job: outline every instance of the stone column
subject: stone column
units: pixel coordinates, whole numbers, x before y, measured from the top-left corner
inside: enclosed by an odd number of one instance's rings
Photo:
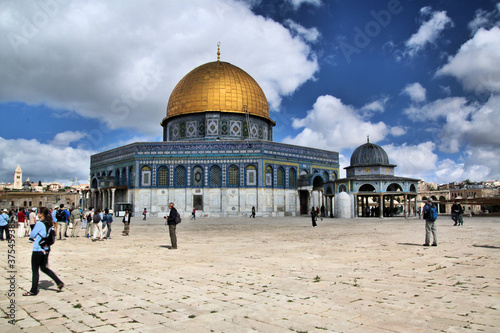
[[[384,198],[383,194],[379,194],[379,218],[383,219],[383,212]]]
[[[111,190],[111,205],[110,209],[112,209],[114,213],[114,198],[116,189],[114,188],[112,189]]]

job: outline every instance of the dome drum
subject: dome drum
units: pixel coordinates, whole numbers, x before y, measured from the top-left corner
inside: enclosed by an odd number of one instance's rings
[[[231,113],[211,112],[206,112],[201,114],[195,114],[180,116],[169,120],[164,128],[163,141],[207,140],[240,140],[247,139],[268,141],[272,141],[272,125],[269,121],[259,117],[249,116],[248,119],[244,115]]]

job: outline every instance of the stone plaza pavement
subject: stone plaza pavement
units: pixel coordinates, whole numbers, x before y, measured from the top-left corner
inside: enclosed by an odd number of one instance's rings
[[[83,237],[57,241],[50,256],[50,266],[66,284],[63,292],[57,294],[55,284],[41,272],[41,291],[36,297],[22,297],[22,293],[30,288],[31,274],[30,263],[31,245],[26,238],[16,240],[16,297],[8,297],[9,282],[0,284],[0,332],[334,332],[500,332],[500,217],[465,218],[464,226],[454,227],[449,217],[441,215],[437,222],[439,245],[435,247],[423,247],[425,221],[414,218],[368,219],[325,219],[312,229],[309,217],[250,218],[199,218],[193,221],[186,218],[178,227],[178,250],[169,250],[168,229],[161,218],[133,219],[130,236],[121,236],[122,223],[115,220],[111,240],[95,242]],[[0,241],[2,257],[0,270],[5,277],[10,276],[6,264],[8,244]],[[15,326],[8,323],[9,303],[12,299],[16,303]]]

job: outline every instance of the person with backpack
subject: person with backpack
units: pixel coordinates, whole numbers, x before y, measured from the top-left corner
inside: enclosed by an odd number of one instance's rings
[[[437,218],[438,213],[437,212],[437,206],[433,205],[430,199],[428,199],[426,204],[423,209],[423,217],[426,221],[426,227],[425,242],[422,246],[429,246],[430,244],[431,232],[433,237],[433,241],[432,246],[437,246],[437,235],[435,222]]]
[[[104,213],[103,220],[103,225],[104,223],[106,224],[106,228],[107,230],[106,235],[104,238],[109,240],[110,239],[111,229],[111,225],[113,221],[113,216],[110,212],[108,208],[106,208]]]
[[[2,241],[4,240],[4,236],[3,235],[5,231],[6,240],[10,240],[11,238],[9,228],[9,220],[8,211],[7,209],[3,209],[2,213],[0,215],[0,240]]]
[[[100,215],[101,209],[97,207],[94,212],[92,221],[93,223],[93,234],[92,241],[101,240],[102,240],[102,224],[101,213]],[[98,235],[99,237],[96,236]]]
[[[171,247],[168,249],[177,249],[176,227],[177,224],[180,223],[180,216],[175,207],[173,202],[171,202],[168,206],[170,210],[169,214],[167,218],[167,222],[169,229],[169,233],[171,241]]]
[[[39,220],[33,229],[30,234],[30,238],[33,242],[33,248],[31,261],[32,273],[32,285],[30,291],[23,293],[23,296],[35,296],[38,294],[39,270],[48,275],[57,285],[57,291],[60,292],[64,286],[64,284],[57,276],[54,272],[47,267],[48,263],[50,248],[55,239],[55,232],[52,223],[52,217],[49,210],[45,206],[38,209],[38,216]],[[47,237],[48,232],[51,237]]]
[[[60,241],[65,234],[66,232],[66,220],[67,216],[65,211],[64,210],[64,204],[60,204],[59,208],[56,212],[55,216],[58,224],[57,231],[58,238]]]
[[[92,223],[93,217],[93,207],[89,207],[89,211],[85,214],[86,219],[85,236],[85,237],[90,238],[90,235],[93,230],[93,221]]]

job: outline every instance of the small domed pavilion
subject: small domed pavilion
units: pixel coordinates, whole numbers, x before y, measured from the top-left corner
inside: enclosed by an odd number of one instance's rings
[[[332,205],[333,200],[337,199],[334,195],[345,191],[349,196],[351,201],[351,217],[377,217],[408,216],[416,213],[417,199],[418,179],[394,176],[395,165],[389,163],[389,158],[382,147],[369,142],[369,136],[366,143],[358,147],[353,153],[350,160],[350,166],[346,167],[346,178],[338,179],[323,183],[324,193],[328,199],[331,217],[342,215],[338,211],[340,205]]]

